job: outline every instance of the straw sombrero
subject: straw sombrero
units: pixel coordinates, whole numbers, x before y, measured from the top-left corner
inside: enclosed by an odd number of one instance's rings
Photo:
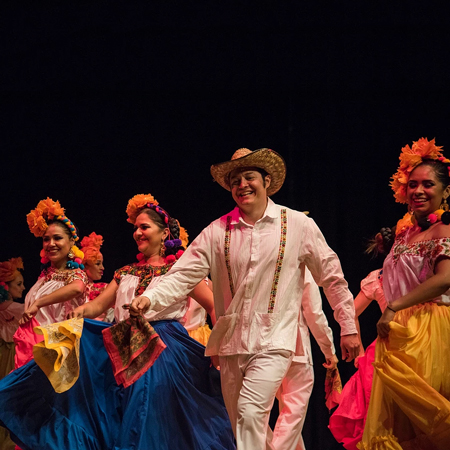
[[[280,189],[284,182],[286,174],[286,167],[284,159],[276,152],[267,148],[263,148],[252,151],[246,148],[241,148],[234,153],[230,161],[225,162],[212,165],[210,170],[214,180],[226,189],[230,191],[229,180],[229,174],[234,170],[238,168],[251,167],[256,167],[265,170],[271,177],[271,183],[267,191],[268,196],[275,194]]]

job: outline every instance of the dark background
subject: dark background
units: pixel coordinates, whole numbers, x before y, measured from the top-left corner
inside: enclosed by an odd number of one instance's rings
[[[149,2],[145,3],[81,2],[69,7],[61,2],[40,1],[28,4],[4,3],[0,16],[1,44],[1,122],[0,260],[23,256],[27,289],[38,277],[41,242],[30,234],[24,217],[43,197],[58,199],[83,236],[94,231],[104,236],[105,280],[111,279],[114,269],[134,260],[137,252],[125,214],[128,199],[138,193],[151,193],[195,237],[208,223],[233,208],[232,195],[211,181],[209,165],[230,159],[235,149],[269,147],[284,155],[288,169],[285,185],[272,200],[295,209],[309,211],[339,256],[352,293],[358,294],[360,280],[383,262],[363,254],[366,243],[382,226],[393,225],[406,210],[395,202],[387,182],[397,167],[400,148],[421,137],[436,138],[438,145],[450,145],[448,95],[448,49],[447,14],[423,2],[385,6],[379,2],[227,2]],[[324,405],[322,356],[314,344],[316,383],[303,433],[308,450],[341,448],[327,431],[328,413]],[[361,318],[364,344],[368,344],[376,337],[377,305],[371,305]],[[338,364],[344,382],[354,373],[352,364]],[[338,344],[339,330],[326,301],[324,306]]]

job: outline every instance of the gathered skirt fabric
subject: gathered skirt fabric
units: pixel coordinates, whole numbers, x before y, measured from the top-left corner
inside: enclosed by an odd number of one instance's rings
[[[336,440],[342,444],[346,450],[357,450],[356,444],[361,441],[363,434],[372,387],[373,371],[373,364],[375,356],[375,352],[376,340],[366,348],[365,355],[358,359],[358,369],[345,385],[342,391],[339,405],[330,417],[329,428]]]
[[[210,367],[209,358],[203,357],[204,347],[190,338],[182,325],[174,321],[163,321],[151,323],[167,347],[148,371],[132,385],[126,388],[116,385],[110,360],[103,343],[102,330],[112,325],[106,323],[85,319],[80,345],[80,377],[71,389],[61,394],[56,393],[42,371],[33,361],[15,371],[0,382],[0,422],[9,429],[14,440],[24,450],[56,449],[123,450],[133,449],[162,450],[168,449],[213,450],[235,449],[231,427],[220,392],[220,382],[218,372]]]
[[[391,327],[388,340],[377,340],[371,397],[362,441],[358,444],[358,448],[364,450],[445,450],[449,448],[450,434],[450,307],[438,305],[434,303],[425,303],[397,312]]]
[[[0,379],[4,378],[7,375],[14,369],[15,343],[11,342],[7,342],[0,338]],[[13,450],[15,446],[11,440],[9,436],[9,432],[4,428],[0,426],[0,450]]]
[[[194,339],[201,344],[206,347],[208,341],[211,334],[211,330],[208,324],[199,327],[193,330],[188,330],[188,333],[190,337]]]

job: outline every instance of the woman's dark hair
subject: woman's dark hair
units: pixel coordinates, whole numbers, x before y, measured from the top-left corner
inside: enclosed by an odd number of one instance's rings
[[[450,183],[449,169],[448,169],[450,165],[441,161],[437,159],[424,159],[422,163],[415,167],[416,168],[423,165],[429,166],[433,169],[437,179],[443,184],[445,189]]]
[[[69,238],[69,239],[73,239],[73,236],[71,231],[67,225],[62,221],[57,219],[52,219],[47,221],[47,225],[56,224],[60,225]],[[73,226],[74,225],[76,232],[77,236],[78,234],[79,236],[78,229],[72,221]]]
[[[161,231],[165,229],[165,228],[169,228],[169,234],[166,238],[166,240],[172,240],[179,239],[180,233],[180,228],[177,220],[169,216],[169,222],[166,226],[165,220],[165,216],[157,212],[151,208],[143,208],[138,214],[146,213],[149,218],[156,224]],[[165,247],[165,255],[175,255],[180,250],[185,250],[183,246],[175,246],[171,247]]]
[[[161,231],[168,227],[166,224],[162,215],[158,213],[154,210],[150,208],[143,208],[139,213],[139,214],[144,213],[156,224]]]

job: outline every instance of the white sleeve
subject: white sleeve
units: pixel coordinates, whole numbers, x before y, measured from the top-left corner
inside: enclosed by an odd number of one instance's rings
[[[156,311],[160,311],[175,303],[184,300],[200,281],[207,277],[210,271],[211,257],[211,226],[209,226],[195,239],[158,285],[152,288],[148,287],[142,294],[150,299],[150,310]]]
[[[343,274],[339,259],[335,252],[328,246],[322,233],[318,227],[312,219],[307,218],[307,223],[305,227],[305,232],[303,244],[303,258],[307,267],[310,271],[316,283],[323,288],[328,301],[334,312],[334,316],[341,328],[341,335],[356,334],[354,301]]]
[[[304,289],[302,296],[302,304],[303,315],[307,325],[313,335],[326,359],[330,359],[335,354],[335,350],[332,331],[329,326],[325,315],[322,308],[322,301],[319,288],[313,279],[311,274],[308,269],[305,268]]]

